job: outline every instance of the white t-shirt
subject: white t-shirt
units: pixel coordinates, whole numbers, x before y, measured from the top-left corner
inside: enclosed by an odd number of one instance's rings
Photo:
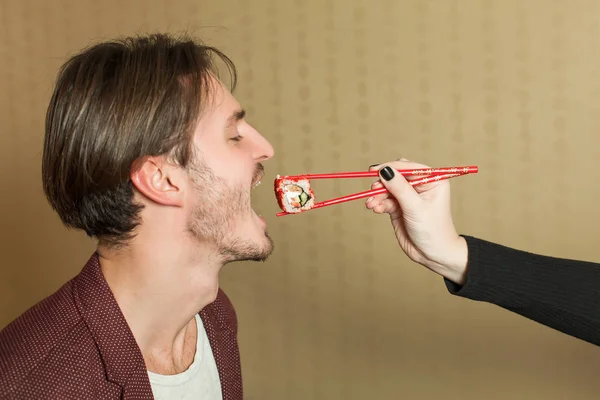
[[[161,375],[148,371],[150,382],[155,400],[178,400],[193,399],[222,400],[221,386],[217,368],[209,341],[201,319],[196,313],[197,335],[196,352],[193,362],[189,368],[180,374],[172,375]]]

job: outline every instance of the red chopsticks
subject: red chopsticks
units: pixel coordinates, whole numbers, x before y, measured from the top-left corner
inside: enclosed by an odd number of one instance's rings
[[[416,169],[396,170],[404,176],[429,175],[458,174],[463,175],[461,174],[478,173],[478,166],[462,166],[460,167],[426,168],[422,169]],[[336,173],[314,174],[309,174],[293,176],[289,178],[316,179],[345,178],[377,177],[379,176],[378,171],[363,171],[361,172],[348,172]]]
[[[426,176],[419,179],[408,181],[413,186],[430,183],[436,181],[449,179],[460,176],[478,172],[478,166],[466,166],[462,167],[427,168],[423,169],[401,170],[396,171],[404,176]],[[286,176],[281,178],[314,179],[347,178],[376,177],[379,176],[378,171],[366,171],[362,172],[351,172],[318,174],[311,174],[292,176]],[[387,188],[383,187],[382,188],[365,191],[328,200],[316,203],[308,211],[318,208],[342,203],[368,197],[373,196],[387,192]],[[281,216],[299,213],[289,213],[284,211],[275,215]]]

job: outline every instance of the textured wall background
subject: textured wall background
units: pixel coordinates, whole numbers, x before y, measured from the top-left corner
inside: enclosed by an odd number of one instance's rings
[[[600,109],[600,2],[593,0],[261,0],[179,1],[105,0],[0,0],[0,213],[1,218],[0,327],[4,325],[78,272],[94,247],[81,233],[65,231],[46,203],[41,190],[40,165],[44,113],[57,69],[68,56],[94,41],[141,32],[190,32],[230,54],[242,73],[237,97],[249,111],[249,120],[275,145],[276,157],[267,164],[267,184],[256,192],[255,207],[266,216],[278,248],[267,264],[230,264],[223,273],[222,285],[237,306],[247,399],[595,399],[599,390],[600,350],[490,305],[450,297],[439,277],[409,262],[397,247],[387,219],[367,212],[360,201],[279,219],[270,183],[276,174],[367,169],[368,165],[404,156],[434,166],[478,164],[480,174],[453,180],[453,207],[459,231],[535,252],[597,261],[600,213],[597,209]],[[314,182],[320,199],[368,188],[369,180]]]

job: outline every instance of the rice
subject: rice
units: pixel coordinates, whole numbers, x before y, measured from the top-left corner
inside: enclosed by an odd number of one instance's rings
[[[297,213],[311,209],[314,205],[314,193],[310,186],[310,182],[308,179],[283,177],[277,175],[275,182],[275,192],[279,207],[284,211],[290,213]]]

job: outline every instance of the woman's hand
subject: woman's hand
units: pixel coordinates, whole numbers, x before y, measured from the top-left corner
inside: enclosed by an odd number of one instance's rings
[[[427,166],[403,159],[371,167],[371,170],[379,170],[381,179],[373,184],[372,188],[386,187],[389,192],[367,199],[366,206],[378,214],[389,213],[394,232],[400,246],[410,259],[425,266],[435,272],[460,285],[465,283],[468,254],[466,242],[457,232],[452,219],[450,203],[450,184],[447,179],[413,187],[397,170],[427,168]],[[418,179],[418,175],[408,179]]]

